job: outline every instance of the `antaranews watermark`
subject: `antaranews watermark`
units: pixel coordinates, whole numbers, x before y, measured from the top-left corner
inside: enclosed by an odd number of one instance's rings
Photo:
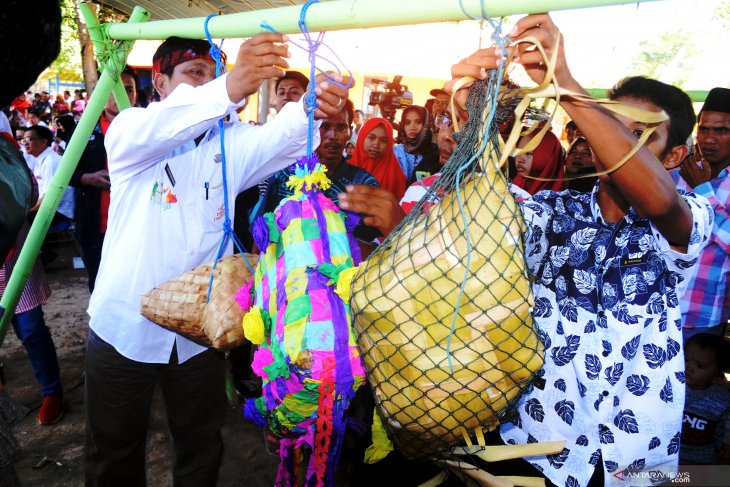
[[[722,465],[681,465],[678,470],[670,468],[657,468],[637,471],[629,466],[614,472],[610,484],[620,486],[634,486],[638,487],[649,486],[672,486],[679,485],[693,487],[727,487],[730,483],[730,466]]]

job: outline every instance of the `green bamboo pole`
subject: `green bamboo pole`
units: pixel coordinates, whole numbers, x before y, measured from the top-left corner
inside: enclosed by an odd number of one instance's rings
[[[100,23],[87,4],[81,4],[80,8],[91,40],[98,60],[107,52],[105,45],[105,41],[102,29]],[[120,111],[131,106],[119,74],[116,75],[114,86],[112,90],[112,94]],[[117,66],[112,67],[120,73],[124,66],[123,64],[119,70],[115,69]],[[114,76],[114,72],[109,73]]]
[[[93,130],[96,125],[114,85],[119,78],[119,66],[124,66],[131,45],[116,50],[104,68],[103,72],[64,154],[58,170],[49,184],[49,188],[41,204],[7,285],[5,292],[0,300],[0,306],[6,310],[0,321],[0,347],[5,337],[23,288],[31,272],[41,246],[57,208]],[[136,7],[129,19],[129,23],[142,22],[149,16],[146,10]],[[81,4],[82,12],[87,19],[94,16],[85,4]]]
[[[310,31],[324,31],[415,24],[434,22],[467,20],[473,17],[482,18],[481,4],[485,4],[486,12],[492,17],[612,5],[631,4],[654,0],[557,0],[545,1],[523,0],[432,0],[340,0],[314,4],[307,11],[306,20]],[[301,12],[301,5],[257,10],[247,12],[218,16],[209,21],[209,29],[212,37],[249,37],[263,31],[260,24],[266,22],[280,33],[291,34],[300,32],[298,24]],[[149,39],[166,39],[171,36],[204,39],[204,18],[194,18],[156,21],[138,25],[119,23],[110,24],[108,34],[113,39],[126,40]]]

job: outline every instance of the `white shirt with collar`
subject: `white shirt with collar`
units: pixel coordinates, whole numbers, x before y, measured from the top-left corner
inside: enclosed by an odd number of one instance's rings
[[[61,162],[61,156],[56,153],[51,147],[47,147],[41,154],[34,158],[34,165],[32,169],[38,182],[39,196],[43,197],[47,192],[52,179],[59,167]],[[74,214],[74,188],[69,186],[66,189],[59,204],[57,211],[68,218],[73,220]]]
[[[4,112],[0,111],[0,132],[4,132],[9,134],[13,137],[13,132],[8,119]]]
[[[226,75],[199,87],[181,84],[163,101],[151,104],[146,108],[128,108],[116,117],[105,137],[112,191],[107,230],[97,282],[88,308],[91,329],[126,358],[145,363],[168,363],[175,343],[180,364],[202,352],[205,348],[144,318],[140,313],[140,296],[149,290],[197,266],[214,260],[223,235],[224,206],[218,120],[242,106],[231,102],[226,91]],[[262,126],[228,122],[224,131],[229,215],[233,221],[236,195],[296,161],[306,152],[307,118],[301,103],[289,103],[275,120]],[[230,255],[234,249],[230,243],[222,255]],[[319,129],[315,126],[315,147],[319,142]],[[203,137],[197,146],[194,139],[199,136]]]

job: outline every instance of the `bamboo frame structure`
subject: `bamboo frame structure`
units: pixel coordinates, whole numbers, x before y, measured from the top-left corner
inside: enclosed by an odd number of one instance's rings
[[[133,43],[125,42],[114,45],[108,44],[104,45],[102,38],[97,35],[99,23],[87,5],[83,3],[80,7],[95,43],[99,47],[103,47],[102,51],[97,51],[97,56],[103,68],[102,74],[83,114],[69,142],[58,169],[50,183],[10,277],[5,292],[0,300],[0,308],[4,309],[0,323],[0,346],[2,345],[22,291],[29,276],[59,204],[86,146],[88,140],[101,115],[107,100],[115,86],[121,86],[121,95],[114,97],[120,107],[129,106],[129,102],[120,79],[120,74],[126,63],[126,57]],[[130,23],[143,22],[149,17],[145,9],[135,8],[128,21]]]
[[[133,40],[165,39],[173,35],[192,38],[204,38],[204,18],[196,18],[147,22],[148,12],[136,6],[127,23],[113,23],[101,26],[87,5],[81,4],[81,9],[93,40],[103,72],[63,156],[59,169],[51,181],[0,302],[0,308],[4,310],[0,323],[0,347],[5,337],[23,288],[29,276],[52,219],[89,138],[102,112],[109,95],[113,93],[120,109],[129,106],[119,75]],[[464,20],[482,17],[485,13],[492,17],[625,4],[633,4],[655,0],[552,0],[548,2],[537,2],[533,0],[397,0],[340,0],[314,4],[307,10],[307,24],[311,32]],[[261,24],[265,22],[279,32],[288,34],[301,32],[298,23],[301,13],[301,5],[231,14],[215,17],[209,23],[210,34],[214,37],[249,37],[262,31]],[[113,43],[109,41],[127,41]]]
[[[481,19],[485,13],[494,18],[518,14],[530,14],[542,12],[625,4],[634,4],[652,0],[552,0],[543,2],[531,0],[339,0],[318,3],[310,6],[307,11],[307,27],[313,32],[465,20],[476,18]],[[290,34],[301,32],[298,23],[302,8],[298,6],[283,7],[257,10],[214,17],[208,25],[212,37],[249,37],[262,31],[261,25],[264,21],[281,33]],[[181,37],[204,38],[203,18],[154,21],[141,25],[118,23],[108,25],[110,38],[122,40],[165,39],[173,35]]]

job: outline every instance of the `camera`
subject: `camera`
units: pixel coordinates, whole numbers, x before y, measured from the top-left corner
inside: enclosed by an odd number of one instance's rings
[[[399,75],[394,77],[392,82],[374,79],[373,81],[376,85],[376,89],[370,93],[369,105],[379,107],[383,117],[392,123],[393,122],[396,110],[413,105],[413,96],[406,85],[401,85],[402,76]]]

